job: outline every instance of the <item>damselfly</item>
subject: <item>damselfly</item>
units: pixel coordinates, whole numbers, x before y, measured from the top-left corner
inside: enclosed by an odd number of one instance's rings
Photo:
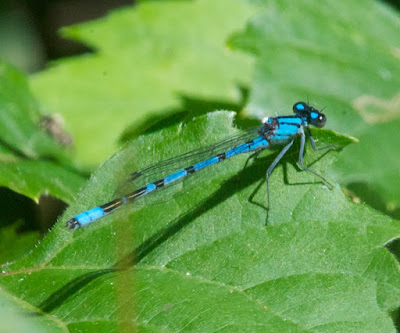
[[[286,116],[269,117],[260,127],[243,132],[241,135],[223,141],[214,145],[201,148],[148,167],[140,171],[131,174],[130,182],[142,177],[150,180],[147,184],[110,202],[88,210],[75,216],[66,222],[66,226],[73,230],[85,226],[98,220],[122,206],[135,201],[154,192],[218,163],[240,154],[252,152],[256,154],[265,149],[275,145],[285,145],[267,170],[266,175],[268,202],[268,208],[270,207],[269,182],[269,177],[276,165],[293,144],[296,136],[300,136],[300,151],[298,161],[300,167],[318,177],[326,184],[330,185],[325,178],[303,165],[303,158],[306,139],[305,130],[310,138],[312,149],[317,150],[327,149],[333,145],[317,148],[309,127],[310,125],[321,128],[326,124],[326,117],[321,111],[303,102],[294,103],[293,110],[296,115]],[[170,170],[168,174],[160,178],[161,170]]]

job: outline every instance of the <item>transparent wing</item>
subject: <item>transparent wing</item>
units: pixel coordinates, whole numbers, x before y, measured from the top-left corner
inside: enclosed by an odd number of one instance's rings
[[[169,175],[183,168],[189,167],[192,165],[217,155],[243,143],[254,139],[259,136],[258,132],[261,126],[257,126],[227,138],[213,145],[205,146],[178,156],[168,159],[156,164],[148,166],[141,170],[134,172],[124,181],[117,187],[116,194],[120,196],[140,188],[148,184],[164,178]],[[177,187],[180,182],[178,181],[168,186],[164,186],[163,188]],[[189,177],[185,177],[181,180],[184,180],[191,177],[202,171],[197,171]]]

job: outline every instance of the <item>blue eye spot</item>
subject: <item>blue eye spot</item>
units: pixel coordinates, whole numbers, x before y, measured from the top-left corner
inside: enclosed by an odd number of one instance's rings
[[[305,108],[303,104],[297,104],[296,107],[297,110],[304,110]]]
[[[318,113],[314,112],[311,112],[310,115],[312,119],[317,119],[318,117]]]

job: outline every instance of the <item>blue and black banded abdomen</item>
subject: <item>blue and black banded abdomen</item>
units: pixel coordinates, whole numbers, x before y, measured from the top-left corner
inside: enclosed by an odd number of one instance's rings
[[[147,185],[99,207],[94,208],[75,216],[67,222],[67,227],[70,229],[74,229],[85,226],[95,221],[112,212],[123,205],[129,202],[133,202],[146,195],[156,190],[168,185],[176,182],[186,177],[224,160],[240,154],[267,148],[269,143],[262,134],[253,140],[246,142],[219,154],[184,168],[178,170],[165,177],[152,182]]]
[[[127,198],[123,197],[114,200],[101,206],[93,208],[75,216],[66,223],[66,226],[70,229],[76,229],[80,227],[83,227],[101,218],[109,213],[113,211],[127,202]]]

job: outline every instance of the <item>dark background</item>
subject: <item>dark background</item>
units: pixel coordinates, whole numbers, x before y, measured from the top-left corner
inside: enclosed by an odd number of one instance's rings
[[[30,73],[43,69],[49,61],[68,56],[84,53],[90,51],[85,46],[59,37],[58,31],[60,27],[95,19],[103,16],[113,9],[131,5],[136,1],[132,0],[86,0],[82,1],[74,0],[1,0],[0,5],[0,59],[13,64],[25,72]]]
[[[84,53],[90,50],[80,44],[60,38],[57,32],[60,27],[95,19],[103,16],[108,12],[113,9],[134,4],[135,0],[86,0],[82,1],[76,0],[1,0],[0,5],[0,59],[13,64],[25,72],[30,73],[43,69],[49,61],[68,56]],[[381,0],[396,8],[400,11],[400,0]]]

